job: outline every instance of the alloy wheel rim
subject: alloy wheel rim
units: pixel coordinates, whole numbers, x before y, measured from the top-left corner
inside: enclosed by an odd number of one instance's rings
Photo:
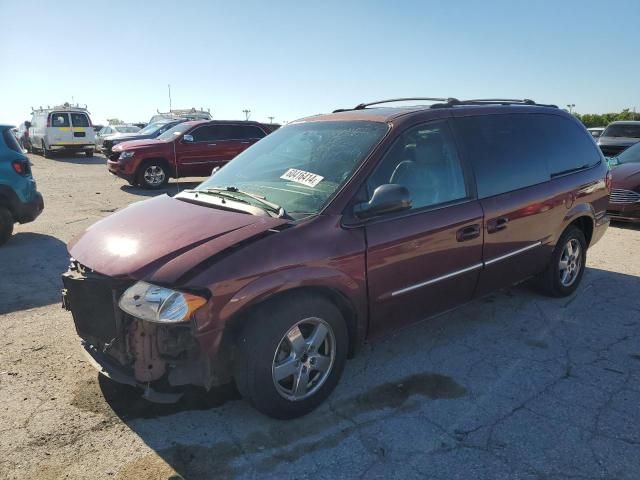
[[[582,250],[579,241],[573,237],[565,245],[561,254],[559,264],[559,274],[561,284],[565,287],[569,287],[576,281],[582,266]]]
[[[156,185],[160,184],[164,181],[165,175],[163,169],[156,165],[152,165],[147,168],[144,173],[144,178],[147,183],[152,185]]]
[[[335,358],[336,345],[334,332],[329,324],[321,318],[312,317],[299,321],[286,332],[279,343],[272,362],[272,378],[277,391],[284,398],[291,401],[299,401],[311,396],[319,390],[331,373]]]

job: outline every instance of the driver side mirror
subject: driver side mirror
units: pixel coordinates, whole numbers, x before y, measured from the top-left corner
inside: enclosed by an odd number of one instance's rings
[[[406,187],[396,184],[385,184],[379,186],[375,189],[371,198],[368,202],[363,202],[354,206],[354,214],[359,218],[364,219],[383,214],[397,212],[411,208],[412,203],[408,189]]]
[[[183,141],[189,143],[195,142],[193,136],[189,134],[185,134],[183,137]]]

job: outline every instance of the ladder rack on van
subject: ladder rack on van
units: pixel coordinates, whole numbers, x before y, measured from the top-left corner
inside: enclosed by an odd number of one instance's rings
[[[89,113],[86,104],[83,108],[79,104],[73,105],[66,102],[64,104],[52,107],[48,106],[44,109],[41,105],[38,109],[31,107],[33,113],[39,112],[37,113],[47,112],[53,110],[81,111]]]

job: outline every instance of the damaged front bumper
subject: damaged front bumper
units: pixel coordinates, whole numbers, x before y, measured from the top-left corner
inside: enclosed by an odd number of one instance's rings
[[[188,322],[172,325],[160,325],[144,321],[127,314],[118,307],[118,300],[124,291],[132,285],[133,281],[107,277],[72,261],[70,268],[63,276],[62,306],[72,313],[76,330],[82,341],[82,348],[90,362],[100,373],[117,382],[143,389],[145,398],[153,402],[172,403],[181,398],[180,387],[188,385],[202,386],[208,390],[212,385],[208,358],[202,352],[194,334],[195,326]]]

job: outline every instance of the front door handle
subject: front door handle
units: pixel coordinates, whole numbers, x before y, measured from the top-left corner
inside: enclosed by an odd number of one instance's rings
[[[456,238],[458,242],[467,241],[476,238],[480,236],[480,225],[476,224],[468,226],[459,229],[456,233]]]
[[[509,221],[509,219],[505,217],[498,217],[500,218],[493,219],[487,222],[487,233],[494,233],[506,229]]]

